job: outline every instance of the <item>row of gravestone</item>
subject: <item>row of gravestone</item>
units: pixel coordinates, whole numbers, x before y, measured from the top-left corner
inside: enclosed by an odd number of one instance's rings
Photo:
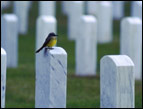
[[[116,19],[120,19],[124,16],[124,12],[125,8],[124,10],[125,1],[114,1],[112,2],[113,6],[113,17]],[[42,8],[46,8],[50,11],[48,12],[44,10],[46,9],[43,9],[44,12],[41,11],[40,13],[45,14],[55,15],[55,2],[51,2],[47,1],[48,2],[42,2],[39,4],[43,6],[39,6]],[[133,1],[132,4],[132,10],[131,14],[133,15],[142,17],[142,14],[140,14],[140,8],[139,10],[138,5],[141,5],[142,4],[141,1]],[[85,1],[85,6],[87,6],[87,10],[91,10],[89,11],[93,13],[95,12],[95,7],[97,2],[98,3],[97,1],[87,1],[86,3]],[[75,3],[73,2],[62,1],[62,10],[64,14],[66,14],[69,6],[71,3]],[[1,1],[1,9],[3,9],[7,8],[11,5],[10,1]],[[28,1],[23,2],[17,2],[18,3],[20,4],[18,5],[22,5],[22,4],[26,6],[31,7],[32,1]],[[44,6],[48,6],[48,8],[46,7]],[[15,6],[16,4],[16,3],[15,1]]]
[[[35,99],[35,107],[38,108],[66,108],[67,76],[67,55],[66,51],[62,48],[58,47],[54,47],[54,49],[52,50],[48,50],[45,55],[45,50],[43,49],[40,53],[36,55],[36,80]],[[134,108],[135,106],[135,91],[134,93],[135,87],[134,64],[130,58],[128,56],[124,55],[107,55],[102,58],[100,62],[100,104],[101,108]],[[5,50],[1,47],[1,108],[5,108],[6,76],[6,68],[7,58]]]
[[[124,10],[123,11],[124,2],[120,1],[116,2],[116,1],[112,3],[113,2],[105,1],[89,1],[85,3],[84,1],[72,1],[68,2],[64,1],[63,7],[63,11],[68,17],[68,39],[71,40],[76,40],[77,36],[78,36],[77,33],[79,26],[79,20],[82,15],[85,15],[85,10],[84,10],[86,7],[86,14],[88,14],[96,16],[97,20],[97,42],[100,43],[108,43],[112,41],[113,39],[113,17],[114,17],[118,16],[119,19],[123,18],[123,14]],[[131,3],[133,4],[131,10],[132,8],[132,16],[136,16],[142,19],[142,2],[135,2]],[[116,13],[120,13],[120,18],[117,14],[113,14],[113,12]],[[118,8],[119,6],[119,10]],[[113,16],[114,15],[116,16]]]
[[[68,36],[70,40],[71,40],[75,39],[76,33],[76,27],[78,27],[79,26],[74,26],[78,24],[79,17],[85,13],[85,7],[86,9],[86,13],[89,14],[95,15],[98,19],[98,35],[101,37],[98,37],[98,42],[102,43],[111,42],[112,40],[112,21],[113,17],[116,19],[121,19],[124,15],[124,1],[113,1],[113,3],[108,1],[109,2],[105,1],[86,1],[88,2],[82,1],[63,1],[62,4],[63,13],[67,14],[68,16]],[[22,34],[26,34],[28,29],[28,16],[29,10],[31,6],[32,1],[15,1],[14,4],[14,13],[18,16],[19,20],[19,32]],[[56,7],[56,2],[52,1],[40,1],[39,4],[39,15],[49,15],[54,16],[56,15],[56,11],[55,5]],[[133,1],[135,2],[132,2],[131,15],[134,16],[139,16],[141,19],[142,17],[142,2],[137,1]],[[8,6],[9,2],[2,1],[1,8]],[[106,33],[106,38],[105,36]]]
[[[46,64],[48,64],[50,68],[45,67],[46,69],[43,69],[43,67],[41,67],[42,63],[46,63],[47,62],[45,58],[42,53],[37,55],[36,56],[36,97],[37,95],[36,103],[36,107],[41,107],[41,105],[45,107],[45,105],[51,107],[65,107],[66,98],[66,94],[65,92],[66,88],[66,54],[62,49],[62,54],[64,54],[65,56],[59,57],[60,52],[62,48],[55,48],[56,51],[51,51],[52,53],[48,52],[47,57],[48,60],[52,61]],[[79,28],[79,32],[77,33],[79,37],[79,40],[76,40],[76,59],[77,67],[76,69],[77,75],[91,75],[86,73],[86,72],[90,71],[93,76],[95,74],[96,64],[96,49],[97,41],[96,43],[97,34],[96,36],[97,30],[97,21],[95,17],[93,16],[82,16],[79,20],[82,28]],[[121,44],[124,43],[121,47],[124,50],[120,52],[128,52],[126,53],[132,57],[133,55],[134,63],[135,63],[137,62],[138,63],[134,65],[140,68],[136,70],[140,70],[140,69],[141,63],[138,61],[141,61],[141,48],[142,42],[141,38],[142,34],[142,22],[137,18],[127,18],[122,21],[121,32]],[[2,41],[3,39],[2,44],[5,41],[10,41],[4,43],[5,48],[8,56],[7,57],[8,62],[10,66],[17,66],[17,57],[17,52],[18,32],[18,21],[16,16],[14,15],[5,15],[3,16],[2,27],[2,37]],[[51,16],[40,16],[37,21],[36,40],[36,48],[40,48],[38,47],[41,46],[45,39],[48,33],[52,31],[56,32],[56,21],[55,17]],[[134,107],[133,103],[134,101],[133,92],[134,91],[129,89],[130,88],[126,89],[121,88],[121,92],[125,90],[127,90],[126,93],[122,93],[120,94],[126,95],[131,94],[132,96],[128,97],[127,96],[127,100],[131,97],[133,99],[129,99],[130,103],[123,103],[118,100],[116,102],[116,96],[112,101],[108,100],[109,96],[111,92],[109,88],[106,94],[103,90],[103,100],[101,96],[101,107],[109,105],[109,107],[116,107],[115,104],[118,104],[117,108],[118,106],[119,108],[122,103],[121,107],[124,106],[124,107],[128,104],[132,104],[128,107]],[[58,77],[54,76],[59,74],[59,72],[63,72],[64,75],[59,75]],[[49,83],[47,79],[47,78],[52,79],[50,78],[54,79],[53,81]],[[53,90],[60,86],[58,93]],[[10,61],[11,59],[16,60],[15,62],[16,64],[13,64],[13,61]],[[117,82],[118,83],[115,82],[117,86],[117,84],[122,86],[122,84],[124,85],[124,83],[123,83],[121,84]],[[122,79],[122,75],[119,75],[119,80]],[[46,70],[47,71],[50,72],[55,72],[53,73],[47,74]],[[1,86],[1,90],[6,88]],[[46,82],[49,85],[44,86]],[[112,88],[114,87],[115,89],[115,84],[113,84]],[[134,82],[130,82],[130,85],[132,85],[133,83]],[[44,94],[45,90],[47,93],[47,95]],[[58,56],[54,56],[54,54],[58,54]],[[39,72],[45,72],[41,75],[40,76],[41,73]],[[106,81],[107,83],[111,83],[110,81]],[[46,101],[50,102],[50,105],[49,103],[48,105]],[[118,95],[119,96],[118,92],[114,92]],[[138,77],[141,78],[140,73]],[[130,79],[133,77],[126,77]],[[131,91],[133,93],[130,93],[127,91]],[[61,94],[63,98],[61,101]],[[3,62],[4,61],[1,61],[1,66]],[[129,81],[134,81],[134,78],[133,80],[129,80]],[[131,89],[133,89],[133,86],[131,86]],[[127,46],[125,49],[124,45]],[[9,47],[13,47],[14,48],[9,48]],[[12,55],[12,53],[16,53]],[[41,88],[41,84],[43,84],[42,86]],[[104,85],[100,85],[103,86],[104,89]],[[11,38],[9,37],[14,36]],[[7,50],[10,49],[11,51]],[[118,69],[121,70],[122,72],[122,69]],[[125,85],[128,85],[128,81],[127,84]],[[119,88],[120,90],[120,87],[116,87]],[[49,90],[47,89],[52,88]],[[127,37],[124,36],[129,36]],[[134,38],[133,40],[131,39]],[[84,39],[89,39],[87,40]],[[109,71],[111,70],[106,70]],[[52,94],[50,93],[53,92]],[[60,103],[59,101],[60,98]]]
[[[44,55],[44,50],[38,54],[36,56],[36,96],[36,100],[35,98],[36,106],[34,107],[65,107],[66,105],[66,90],[67,68],[67,55],[65,51],[61,48],[56,47],[53,51],[48,51],[46,55]],[[133,68],[134,66],[130,59],[126,56],[107,56],[101,64],[101,107],[134,107],[134,70]],[[86,55],[87,60],[89,56],[90,57],[90,61],[95,62],[94,59],[95,55],[91,54],[89,54],[89,48],[91,47],[91,48],[95,47],[93,43],[95,42],[95,37],[92,37],[91,33],[96,31],[96,19],[92,16],[83,16],[81,20],[82,25],[83,29],[80,36],[84,36],[77,42],[77,46],[79,44],[79,48],[82,52],[82,56]],[[5,85],[6,77],[4,74],[6,74],[6,63],[5,60],[6,56],[4,56],[4,60],[3,58],[1,62],[1,67],[5,69],[2,69],[1,74],[2,72],[2,82],[3,84],[1,88],[2,92],[2,100],[4,104]],[[123,28],[125,24],[132,28],[134,30],[134,28],[139,28],[141,26],[140,22],[142,22],[137,18],[127,18],[122,21],[127,23],[123,24]],[[52,20],[54,23],[51,25],[55,25],[55,21],[52,17],[42,16],[38,19],[37,24],[40,25],[41,23],[41,26],[37,26],[40,28],[42,25],[44,28],[48,28],[48,22]],[[86,64],[86,60],[83,58],[79,56],[79,65],[80,63],[80,58],[82,64]],[[88,66],[84,66],[85,68],[82,67],[84,71],[79,73],[87,72],[85,71],[87,70],[92,70],[93,65],[89,69],[85,69],[89,67]],[[90,40],[86,42],[84,38],[86,34],[90,36],[89,38]],[[46,30],[42,30],[41,35],[39,30],[39,35],[41,36],[45,36],[44,34]],[[133,23],[136,26],[133,28],[131,24]],[[127,102],[123,101],[126,97]],[[83,43],[84,44],[82,48],[80,47]],[[121,95],[125,95],[125,98],[123,96],[123,99]],[[2,49],[1,53],[4,54]],[[114,98],[113,95],[113,91],[114,93]],[[93,45],[93,46],[89,46],[91,45],[89,44]],[[128,30],[127,26],[126,29]],[[91,31],[86,31],[89,30]],[[78,50],[77,51],[79,54]]]
[[[76,74],[81,76],[88,75],[96,75],[97,49],[97,24],[98,20],[93,16],[89,15],[84,15],[79,19],[80,21],[79,22],[80,28],[77,29],[77,34],[78,38],[75,40],[76,44],[75,48],[76,62]],[[133,61],[135,64],[136,79],[141,79],[142,71],[142,22],[139,18],[133,17],[126,17],[128,18],[124,18],[121,22],[120,43],[120,54],[124,54],[129,56]],[[2,28],[1,39],[2,47],[6,50],[7,54],[7,61],[8,59],[7,66],[10,67],[17,67],[18,65],[18,18],[13,14],[6,14],[2,16]],[[55,17],[51,16],[41,16],[37,19],[36,32],[36,49],[35,51],[43,44],[47,36],[50,32],[54,32],[56,33],[57,26],[57,22]]]
[[[77,74],[81,75],[85,75],[83,73],[86,75],[95,75],[96,69],[96,60],[97,42],[110,42],[112,39],[112,11],[111,13],[112,7],[111,2],[87,2],[88,12],[88,13],[97,15],[96,16],[97,21],[84,21],[93,23],[93,25],[94,31],[93,29],[89,29],[93,31],[93,32],[89,31],[85,28],[78,28],[80,24],[81,25],[85,23],[80,23],[80,19],[81,17],[84,13],[83,9],[84,5],[83,6],[84,1],[75,1],[73,2],[63,2],[63,7],[69,7],[68,9],[63,8],[64,12],[68,13],[69,27],[68,26],[69,39],[75,39],[76,41],[76,70]],[[30,2],[24,2],[26,1],[20,2],[16,1],[15,3],[14,1],[14,13],[18,16],[18,20],[14,15],[5,15],[2,19],[2,47],[7,51],[8,57],[8,66],[11,67],[16,67],[18,61],[17,57],[18,57],[17,51],[18,47],[18,32],[19,26],[17,25],[21,24],[23,29],[21,29],[22,31],[27,28],[27,26],[23,26],[28,24],[28,22],[27,18],[28,14],[28,11],[30,7]],[[138,24],[138,20],[140,22],[138,19],[130,21],[128,18],[129,25],[134,25],[134,24],[130,24],[135,21],[135,24],[139,26],[138,27],[138,29],[134,29],[130,28],[130,31],[123,29],[127,27],[122,25],[121,36],[120,46],[121,50],[121,54],[125,54],[131,57],[135,64],[137,68],[135,68],[137,73],[136,72],[136,77],[137,79],[141,79],[141,52],[142,36],[141,38],[142,33],[141,29],[140,24]],[[51,31],[56,32],[56,24],[57,24],[55,16],[54,18],[55,12],[55,2],[39,2],[40,4],[40,15],[50,15],[52,16],[39,17],[37,21],[36,40],[36,49],[38,49],[42,44],[47,36]],[[140,12],[142,6],[141,3],[143,2],[133,2],[135,6],[133,6],[133,13],[136,14],[140,13],[141,14],[143,12]],[[89,66],[87,70],[88,71],[83,72],[82,68],[85,68],[85,66]],[[85,50],[81,51],[80,50],[81,46],[85,48]],[[90,59],[84,57],[88,57],[86,56],[91,54]],[[87,19],[95,19],[92,17],[87,17],[89,18],[84,18]],[[141,18],[140,15],[135,15],[133,16],[137,16]],[[88,74],[85,72],[90,72],[92,73]],[[80,36],[82,36],[82,39],[80,39]],[[115,2],[114,5],[116,4],[118,2]],[[89,24],[85,24],[85,27],[87,25]],[[84,27],[84,25],[82,26],[80,26],[80,27]],[[128,40],[123,40],[126,38]],[[81,54],[85,54],[86,55],[81,55]],[[123,6],[123,2],[121,2],[122,4]],[[136,26],[132,27],[136,28]],[[123,46],[127,46],[126,48]],[[97,11],[100,10],[100,12]],[[96,7],[97,9],[94,8]],[[44,10],[49,10],[47,11]],[[7,22],[12,22],[10,23]],[[92,22],[97,22],[95,23]],[[81,31],[86,31],[84,32]],[[136,33],[134,34],[131,33]]]

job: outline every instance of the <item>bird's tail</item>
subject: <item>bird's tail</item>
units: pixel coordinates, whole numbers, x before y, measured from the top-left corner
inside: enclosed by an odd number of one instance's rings
[[[41,48],[36,51],[36,53],[37,53],[45,47],[42,46]]]

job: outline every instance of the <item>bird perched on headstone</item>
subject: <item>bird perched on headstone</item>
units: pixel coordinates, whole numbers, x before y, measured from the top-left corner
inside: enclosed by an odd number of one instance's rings
[[[37,53],[41,51],[44,47],[47,47],[48,49],[52,49],[52,47],[56,44],[57,40],[57,36],[59,35],[56,35],[56,34],[52,32],[53,33],[49,33],[49,34],[41,48],[40,48],[35,52]]]

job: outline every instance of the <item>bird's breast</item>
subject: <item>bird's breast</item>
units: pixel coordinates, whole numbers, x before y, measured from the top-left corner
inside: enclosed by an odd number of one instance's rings
[[[57,39],[56,38],[52,38],[47,45],[49,47],[54,47],[52,46],[56,45]]]

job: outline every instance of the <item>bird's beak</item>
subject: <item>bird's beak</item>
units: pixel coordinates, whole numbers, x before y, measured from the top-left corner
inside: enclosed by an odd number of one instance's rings
[[[54,35],[57,36],[59,35]]]

